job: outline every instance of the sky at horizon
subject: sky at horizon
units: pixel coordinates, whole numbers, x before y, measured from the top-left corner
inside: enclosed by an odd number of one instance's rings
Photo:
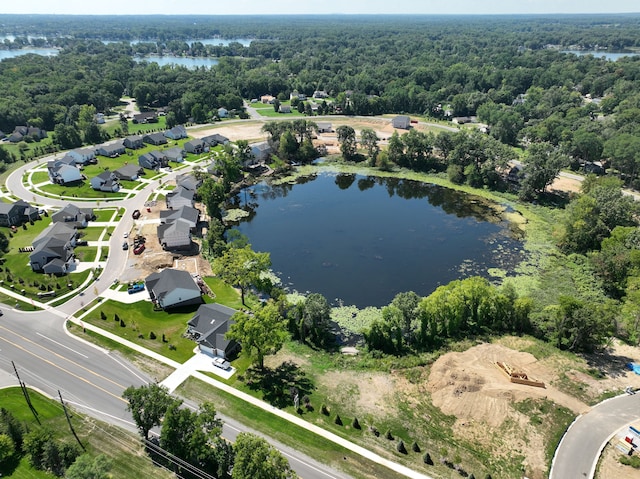
[[[301,0],[241,0],[227,1],[193,0],[181,3],[171,0],[113,0],[105,2],[90,2],[86,0],[31,0],[27,2],[6,2],[0,9],[0,14],[79,14],[86,15],[125,14],[133,15],[152,14],[165,14],[169,15],[190,14],[216,15],[269,14],[275,15],[292,14],[545,14],[580,13],[640,13],[640,2],[636,0],[611,0],[607,2],[596,0],[460,0],[453,2],[444,2],[440,0],[405,0],[401,2],[392,2],[388,0],[324,0],[320,3]]]

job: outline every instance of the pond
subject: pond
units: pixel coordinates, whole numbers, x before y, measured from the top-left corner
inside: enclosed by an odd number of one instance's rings
[[[200,67],[205,67],[210,68],[218,64],[218,59],[207,57],[179,57],[168,55],[163,56],[155,55],[148,55],[144,57],[137,57],[134,59],[138,62],[146,61],[158,63],[159,66],[172,65],[184,66],[190,69],[194,69]]]
[[[235,227],[248,238],[254,250],[271,253],[272,267],[288,290],[322,293],[331,304],[355,305],[359,307],[388,305],[397,293],[413,291],[424,297],[451,280],[477,275],[487,276],[488,268],[503,268],[509,275],[524,256],[522,246],[513,229],[486,200],[435,185],[406,180],[321,171],[317,175],[300,179],[299,183],[273,186],[263,182],[242,191],[236,199],[238,206],[248,208],[251,214]]]
[[[21,48],[23,49],[4,50],[0,50],[0,60],[17,57],[22,55],[31,54],[35,54],[45,56],[55,56],[59,54],[59,50],[54,48]]]
[[[610,61],[615,61],[623,57],[627,57],[634,56],[640,54],[636,52],[612,52],[599,50],[599,51],[568,50],[566,51],[562,51],[562,53],[569,53],[580,56],[588,55],[592,55],[597,58],[604,58]]]

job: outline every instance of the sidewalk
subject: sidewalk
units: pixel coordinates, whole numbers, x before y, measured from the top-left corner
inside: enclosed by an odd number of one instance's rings
[[[213,373],[225,379],[228,379],[235,374],[235,367],[225,371],[213,365],[213,357],[201,352],[196,348],[194,351],[194,356],[187,361],[173,373],[159,384],[165,386],[172,393],[190,376],[196,372],[208,372]]]

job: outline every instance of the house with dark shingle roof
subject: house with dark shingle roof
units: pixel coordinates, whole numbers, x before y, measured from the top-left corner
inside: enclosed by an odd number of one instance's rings
[[[205,143],[203,140],[199,139],[195,139],[189,141],[184,144],[184,149],[188,152],[194,154],[199,154],[203,152],[205,147]]]
[[[200,212],[195,208],[188,206],[183,206],[174,210],[164,210],[160,211],[160,224],[157,228],[157,237],[164,250],[190,248],[192,243],[192,234],[198,225]]]
[[[61,222],[53,223],[40,234],[32,243],[33,249],[29,257],[32,270],[36,272],[43,272],[49,274],[65,274],[74,256],[74,247],[76,243],[77,235],[77,229],[72,225]]]
[[[149,144],[157,146],[169,143],[163,133],[158,132],[154,133],[147,134],[143,136],[143,141],[145,144]]]
[[[154,110],[149,112],[142,112],[133,116],[133,123],[141,124],[150,123],[154,123],[158,122],[158,114]]]
[[[140,167],[153,170],[157,170],[162,167],[167,167],[168,161],[164,153],[158,150],[154,150],[139,156],[138,161]]]
[[[202,180],[198,180],[192,173],[183,173],[176,176],[176,185],[192,191],[196,191],[202,184]]]
[[[172,161],[178,163],[182,163],[184,160],[184,150],[179,147],[175,147],[164,150],[163,151],[168,161]]]
[[[392,125],[394,128],[403,129],[409,129],[410,127],[411,122],[410,121],[410,117],[405,115],[399,115],[392,119]]]
[[[82,228],[86,227],[89,221],[94,221],[96,218],[92,208],[80,208],[73,204],[67,204],[64,208],[51,215],[52,221],[54,223],[66,223],[75,228]]]
[[[81,171],[75,166],[75,160],[69,154],[61,159],[52,160],[47,163],[47,170],[50,181],[55,184],[59,184],[63,185],[75,182],[81,181],[83,178]]]
[[[144,146],[143,139],[142,135],[133,135],[126,137],[123,141],[123,143],[126,148],[133,149],[138,149],[143,147]]]
[[[120,185],[118,179],[114,173],[109,171],[105,171],[91,178],[90,183],[93,189],[98,191],[111,192],[116,192],[120,190]]]
[[[183,206],[187,206],[194,207],[194,202],[195,191],[189,190],[181,186],[179,186],[165,195],[166,203],[167,208],[172,209],[177,209]]]
[[[214,356],[222,357],[226,359],[232,354],[239,349],[239,344],[234,340],[225,339],[226,334],[234,323],[231,318],[237,311],[217,303],[210,304],[201,304],[194,316],[187,322],[187,332],[196,342],[201,352]]]
[[[118,157],[126,152],[126,149],[122,141],[117,141],[112,143],[108,144],[99,145],[96,149],[97,154],[107,157],[112,158]]]
[[[209,146],[210,147],[214,147],[220,144],[224,145],[228,144],[230,140],[226,137],[220,134],[213,134],[204,137],[200,140],[204,141],[205,145]]]
[[[187,131],[185,127],[182,125],[178,125],[164,132],[164,136],[170,139],[175,140],[186,138],[188,137]]]
[[[200,288],[190,274],[186,271],[168,268],[158,273],[153,273],[145,278],[145,286],[150,295],[152,302],[160,308],[165,309],[174,308],[180,306],[193,305],[202,303],[201,292]]]
[[[29,221],[36,221],[39,217],[38,209],[33,207],[28,203],[21,199],[11,203],[0,202],[0,226],[18,226]]]
[[[139,165],[131,164],[127,164],[117,169],[113,172],[116,177],[120,180],[134,181],[138,179],[140,175],[144,171]]]
[[[86,165],[86,164],[91,162],[96,159],[96,153],[95,148],[81,148],[79,149],[71,150],[66,154],[74,159],[76,164]]]

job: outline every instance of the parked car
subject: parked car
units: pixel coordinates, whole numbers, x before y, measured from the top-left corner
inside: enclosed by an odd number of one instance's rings
[[[130,285],[128,288],[128,294],[133,294],[144,290],[146,288],[145,287],[144,283],[135,283],[137,284]]]
[[[145,249],[145,247],[144,243],[142,243],[138,245],[133,251],[134,254],[137,255],[141,254]]]
[[[124,250],[128,250],[129,246],[128,242],[126,240],[124,243],[123,241],[122,248]]]
[[[130,233],[126,232],[124,234],[124,238],[128,238],[129,234]]]
[[[133,211],[132,215],[133,219],[137,219],[139,218],[141,214],[140,210],[137,209]]]
[[[230,363],[223,358],[221,357],[215,357],[213,360],[213,365],[221,369],[225,370],[229,370],[231,367]]]

